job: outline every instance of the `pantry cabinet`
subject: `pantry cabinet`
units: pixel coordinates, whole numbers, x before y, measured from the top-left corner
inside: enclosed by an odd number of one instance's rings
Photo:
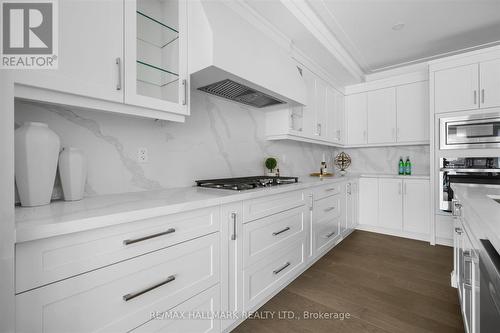
[[[123,103],[123,52],[124,42],[123,38],[124,16],[124,7],[122,1],[94,1],[67,0],[59,2],[58,12],[59,18],[59,52],[57,69],[29,70],[17,70],[14,74],[15,83],[39,88],[84,96],[114,102]]]
[[[368,142],[369,144],[390,143],[396,142],[396,89],[393,87],[367,92],[367,122]]]
[[[346,97],[346,107],[347,129],[347,143],[350,145],[358,145],[367,143],[367,97],[366,93],[360,93],[358,94],[350,95]]]
[[[462,65],[456,67],[437,70],[433,73],[434,77],[435,112],[438,113],[471,110],[496,107],[500,107],[500,98],[498,92],[500,88],[500,59],[494,59],[470,64]]]

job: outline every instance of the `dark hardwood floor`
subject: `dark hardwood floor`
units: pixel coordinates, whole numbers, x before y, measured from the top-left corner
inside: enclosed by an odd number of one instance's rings
[[[317,262],[282,291],[263,306],[259,311],[270,311],[275,314],[275,319],[248,319],[236,328],[234,332],[404,332],[464,332],[456,289],[450,287],[450,275],[453,259],[452,248],[441,246],[432,246],[424,242],[360,231],[356,231]],[[303,319],[304,310],[313,313],[350,313],[350,319]],[[298,319],[285,320],[276,318],[279,311],[293,311]]]

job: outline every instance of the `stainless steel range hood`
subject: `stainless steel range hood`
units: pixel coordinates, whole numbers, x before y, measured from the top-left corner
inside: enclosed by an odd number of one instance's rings
[[[206,93],[257,108],[290,107],[305,104],[306,99],[304,82],[291,56],[268,36],[263,32],[247,21],[235,11],[224,1],[191,0],[189,4],[189,68],[191,75],[191,86]]]

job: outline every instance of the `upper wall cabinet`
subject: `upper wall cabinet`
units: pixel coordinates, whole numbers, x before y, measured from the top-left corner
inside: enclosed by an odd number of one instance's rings
[[[275,140],[288,139],[315,143],[332,146],[341,146],[344,142],[345,131],[344,128],[344,95],[335,89],[326,82],[309,70],[299,65],[299,67],[306,89],[306,105],[297,107],[272,110],[266,112],[266,134],[268,140]]]
[[[434,71],[434,78],[435,112],[439,113],[470,110],[495,107],[500,107],[500,80],[500,59],[486,61]]]
[[[396,90],[393,86],[389,88],[381,89],[373,91],[368,91],[367,96],[368,136],[368,143],[372,144],[385,143],[391,143],[396,142]]]
[[[16,83],[73,94],[122,103],[123,97],[122,64],[119,63],[123,57],[123,35],[124,17],[122,1],[95,1],[65,0],[59,2],[59,56],[57,69],[43,70],[17,70],[15,74]]]
[[[367,93],[360,93],[358,94],[350,95],[346,97],[347,139],[348,144],[352,145],[367,144]]]
[[[177,0],[125,0],[125,103],[183,114],[188,114],[187,103],[188,92],[187,81],[187,46],[186,37],[187,15],[187,1]]]
[[[434,74],[435,88],[435,110],[437,113],[454,111],[458,111],[474,109],[479,107],[478,100],[479,79],[478,64],[470,64],[472,65],[463,66],[439,71]]]
[[[391,145],[424,144],[429,142],[429,89],[428,81],[417,81],[386,87],[378,87],[376,83],[372,91],[365,88],[356,87],[356,92],[365,89],[369,91],[354,93],[346,96],[347,140],[348,145],[358,146],[369,145],[376,146]]]
[[[429,140],[429,86],[428,81],[423,81],[404,85],[396,87],[397,130],[397,142],[423,142]]]
[[[97,1],[65,0],[59,2],[59,48],[58,69],[48,70],[16,71],[15,77],[16,89],[16,97],[32,99],[60,104],[77,106],[138,116],[180,121],[188,114],[187,49],[186,31],[187,21],[187,1],[179,0],[151,0]]]

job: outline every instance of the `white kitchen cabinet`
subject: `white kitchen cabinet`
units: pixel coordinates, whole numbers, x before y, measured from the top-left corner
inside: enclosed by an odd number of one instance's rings
[[[219,232],[199,238],[99,269],[68,279],[16,295],[16,329],[20,332],[127,332],[151,320],[151,313],[167,311],[219,282],[220,272],[220,245]],[[25,320],[28,313],[30,320]]]
[[[15,74],[15,82],[19,84],[104,100],[122,103],[124,99],[123,88],[123,44],[124,10],[123,1],[97,1],[65,0],[59,2],[58,12],[59,16],[59,45],[58,70],[18,70]]]
[[[360,93],[356,94],[350,95],[346,97],[346,107],[347,129],[347,143],[351,145],[367,144],[367,98],[366,93]]]
[[[479,107],[479,64],[473,64],[446,69],[434,72],[434,101],[435,113],[439,113],[457,111],[476,109]]]
[[[429,141],[429,86],[428,81],[422,81],[396,87],[397,130],[397,142],[418,142]]]
[[[315,79],[315,99],[316,109],[315,107],[316,123],[315,121],[316,128],[315,135],[323,139],[327,139],[329,136],[327,125],[327,116],[328,118],[327,109],[327,84],[317,77]]]
[[[404,214],[403,219],[403,230],[407,232],[429,235],[430,229],[429,220],[430,218],[430,200],[428,199],[430,195],[429,180],[408,179],[403,180],[403,210]]]
[[[302,68],[302,75],[306,89],[307,104],[303,107],[302,120],[302,134],[306,136],[314,136],[317,130],[316,115],[317,102],[316,97],[316,82],[315,75],[306,68]]]
[[[344,95],[341,93],[330,87],[327,87],[326,92],[326,101],[327,123],[327,131],[328,139],[334,142],[343,143],[344,141],[344,108],[345,110],[344,101]]]
[[[480,93],[479,91],[480,106],[481,108],[500,107],[500,59],[493,60],[480,63],[480,75],[479,73],[480,81]]]
[[[358,183],[355,181],[349,181],[346,185],[345,216],[345,229],[344,234],[347,234],[354,230],[358,222]]]
[[[229,313],[241,313],[243,310],[243,288],[242,283],[243,263],[242,250],[243,244],[242,203],[238,202],[225,205],[221,207],[221,268],[221,311]],[[235,318],[221,319],[221,324],[222,330],[227,329],[238,320]]]
[[[378,203],[379,191],[379,182],[378,178],[360,178],[359,183],[359,224],[373,226],[377,226],[378,224],[379,207]]]
[[[401,179],[381,178],[379,181],[379,208],[378,225],[383,228],[398,230],[402,230],[403,220],[403,207],[402,203],[403,197],[403,182]]]
[[[367,120],[368,142],[369,144],[390,143],[396,142],[396,89],[394,87],[386,88],[367,92]]]
[[[124,42],[125,57],[124,61],[125,79],[125,103],[185,115],[189,114],[188,109],[188,94],[187,55],[187,1],[175,0],[125,0],[124,15]]]

